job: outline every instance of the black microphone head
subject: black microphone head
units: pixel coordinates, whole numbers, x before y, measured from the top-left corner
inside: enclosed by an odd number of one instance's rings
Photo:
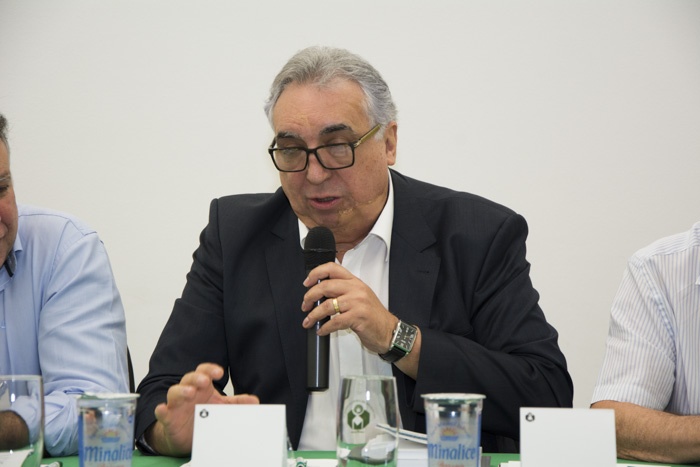
[[[304,246],[304,255],[306,271],[308,272],[320,265],[329,262],[335,262],[336,250],[334,235],[329,228],[321,226],[310,229],[307,235]]]

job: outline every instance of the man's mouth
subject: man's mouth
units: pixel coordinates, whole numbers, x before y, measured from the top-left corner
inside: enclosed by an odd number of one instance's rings
[[[310,198],[311,204],[315,206],[316,207],[326,207],[331,206],[340,198],[329,196],[327,197],[322,197]]]

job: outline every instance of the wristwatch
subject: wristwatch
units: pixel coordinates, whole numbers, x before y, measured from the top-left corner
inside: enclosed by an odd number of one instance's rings
[[[390,363],[393,363],[403,358],[411,351],[417,336],[417,327],[399,320],[396,329],[394,330],[390,348],[388,352],[383,354],[379,354],[380,358]]]

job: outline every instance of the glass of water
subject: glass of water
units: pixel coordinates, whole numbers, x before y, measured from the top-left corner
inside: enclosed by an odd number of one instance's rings
[[[398,450],[398,410],[395,378],[387,376],[348,376],[342,378],[337,423],[337,455],[339,466],[348,467],[375,466],[396,466]]]
[[[0,375],[0,425],[4,426],[0,433],[0,465],[7,465],[27,467],[39,467],[42,457],[44,446],[44,395],[41,375]]]

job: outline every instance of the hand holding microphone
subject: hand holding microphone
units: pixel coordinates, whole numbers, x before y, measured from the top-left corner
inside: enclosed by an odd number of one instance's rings
[[[388,310],[369,286],[341,265],[335,264],[335,242],[332,232],[322,226],[310,230],[306,239],[304,252],[307,275],[304,285],[308,287],[301,309],[309,313],[302,326],[308,329],[307,346],[307,390],[312,391],[322,391],[328,388],[330,333],[344,329],[350,329],[356,334],[364,348],[379,355],[386,354],[393,346],[393,338],[399,319]],[[402,360],[402,371],[415,378],[417,371],[417,357],[411,366],[404,369],[406,359]],[[414,354],[417,355],[420,348],[420,337],[418,336]],[[327,297],[330,303],[320,307]],[[329,320],[331,315],[335,315],[335,319]],[[319,331],[325,335],[319,336]]]

